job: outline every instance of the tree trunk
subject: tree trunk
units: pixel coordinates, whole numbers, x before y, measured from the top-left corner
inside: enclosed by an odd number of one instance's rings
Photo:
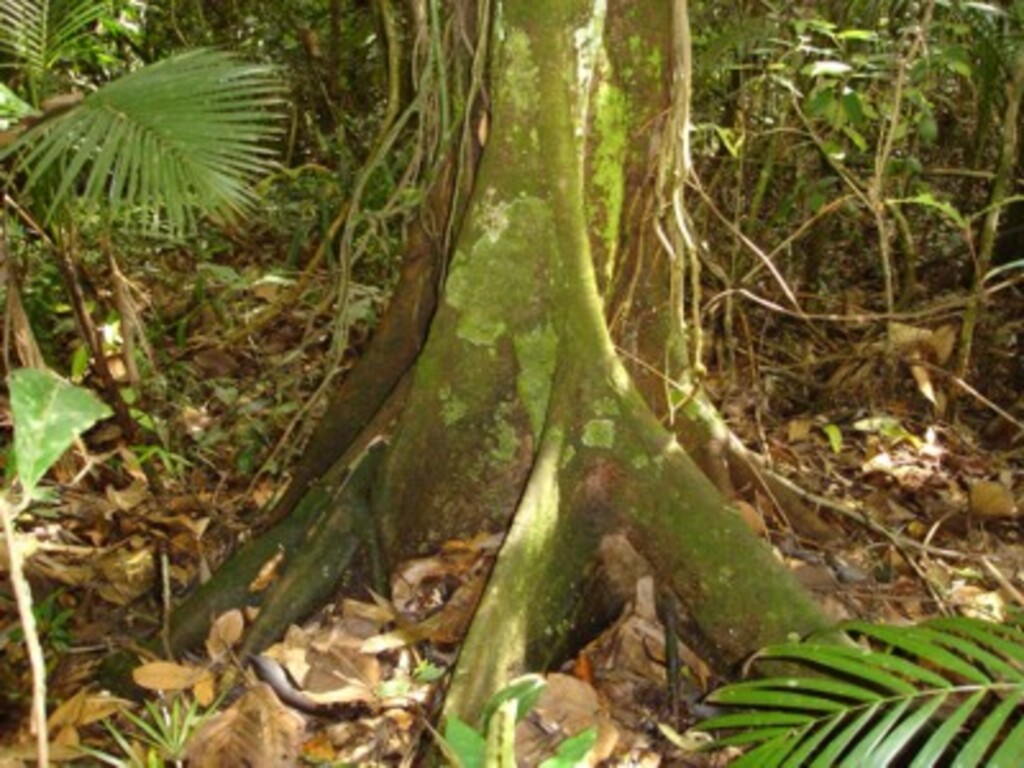
[[[610,2],[607,14],[582,0],[507,0],[493,36],[490,134],[426,344],[417,358],[399,416],[391,423],[369,420],[371,435],[383,434],[384,443],[350,452],[318,480],[268,538],[251,545],[178,612],[172,640],[179,646],[201,639],[208,618],[235,602],[256,600],[244,588],[282,541],[289,568],[308,575],[312,556],[365,578],[408,556],[432,550],[448,539],[507,529],[506,538],[462,649],[449,694],[448,711],[473,719],[490,694],[521,672],[550,666],[571,650],[604,607],[589,602],[603,540],[620,533],[648,560],[662,588],[678,598],[703,648],[721,665],[732,664],[764,643],[823,628],[827,623],[804,592],[727,505],[717,490],[655,416],[619,359],[607,328],[602,290],[614,292],[621,251],[636,259],[634,198],[652,129],[649,120],[668,104],[670,2]],[[294,618],[295,596],[313,584],[287,573],[265,604],[246,646],[257,650]],[[334,588],[317,577],[315,598],[302,601],[305,610]],[[356,555],[358,544],[376,541],[365,560]],[[664,322],[649,305],[650,324]],[[345,425],[329,422],[321,434]]]

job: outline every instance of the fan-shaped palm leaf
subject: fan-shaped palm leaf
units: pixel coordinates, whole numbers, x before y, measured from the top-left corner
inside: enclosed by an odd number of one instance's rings
[[[46,201],[51,213],[76,193],[85,203],[106,205],[115,213],[140,209],[162,211],[169,229],[179,231],[191,227],[195,210],[242,212],[252,200],[250,189],[252,179],[272,166],[272,152],[267,143],[277,133],[278,116],[274,109],[281,101],[282,84],[271,67],[243,63],[227,52],[198,50],[161,61],[104,86],[67,113],[29,129],[8,151],[22,151],[17,167],[28,174],[24,191],[43,186],[39,182],[47,176]]]
[[[865,766],[910,765],[915,768],[950,763],[960,766],[1024,766],[1024,632],[1019,627],[995,625],[969,618],[931,620],[917,627],[887,627],[852,621],[841,628],[865,644],[860,647],[790,643],[765,649],[757,657],[792,663],[809,668],[809,675],[768,678],[729,685],[713,693],[708,701],[734,710],[702,722],[701,729],[729,731],[716,745],[748,745],[752,747],[733,765],[765,768],[772,766]]]
[[[15,65],[27,68],[33,77],[48,70],[61,58],[70,56],[78,45],[91,34],[91,26],[107,12],[105,4],[93,0],[4,0],[0,4],[0,51],[11,57]]]

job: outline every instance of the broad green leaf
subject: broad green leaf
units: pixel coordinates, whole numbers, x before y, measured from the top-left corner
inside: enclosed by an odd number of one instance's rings
[[[90,359],[90,350],[84,343],[77,347],[72,355],[71,364],[71,377],[72,381],[78,382],[82,380],[88,368]]]
[[[3,122],[10,120],[17,120],[22,117],[33,112],[33,108],[16,94],[4,83],[0,82],[0,128],[3,128]]]
[[[861,125],[865,119],[865,113],[861,97],[857,91],[850,89],[845,89],[840,99],[841,104],[846,115],[849,121],[857,126]]]
[[[443,738],[445,747],[451,752],[453,757],[458,760],[458,765],[462,768],[484,768],[485,763],[486,743],[485,737],[458,718],[453,716],[447,719]]]
[[[832,87],[816,89],[808,98],[805,107],[808,115],[825,119],[831,126],[838,126],[845,120],[846,116],[841,103]]]
[[[822,142],[822,148],[825,153],[836,162],[845,162],[847,155],[846,148],[840,143],[831,139],[827,139]]]
[[[828,440],[831,449],[834,454],[839,454],[842,450],[843,442],[843,438],[841,430],[837,425],[830,423],[822,426],[822,429]]]
[[[839,76],[852,71],[852,67],[844,62],[835,60],[825,60],[814,62],[804,67],[800,72],[811,77],[826,76]]]
[[[1005,10],[997,5],[992,3],[976,2],[966,2],[964,7],[986,15],[997,17],[1002,17],[1007,15]]]
[[[849,29],[841,31],[837,34],[837,39],[844,40],[873,41],[877,39],[877,34],[871,30],[857,29]]]
[[[843,134],[853,143],[860,152],[866,152],[868,148],[868,142],[862,134],[851,126],[845,124],[842,128]]]
[[[932,145],[937,141],[939,133],[938,128],[938,124],[933,114],[929,112],[921,115],[917,123],[917,130],[919,138],[927,145]]]
[[[20,369],[11,374],[9,382],[18,474],[23,487],[31,493],[39,480],[60,457],[76,438],[100,420],[112,415],[110,409],[90,391],[70,384],[51,372],[35,369]]]
[[[590,727],[560,743],[554,756],[541,763],[540,768],[573,768],[583,762],[592,749],[597,739],[597,731],[596,727]]]
[[[894,204],[913,204],[934,209],[950,220],[955,226],[964,231],[968,226],[967,221],[957,208],[948,202],[939,200],[930,193],[923,193],[910,198],[894,199],[887,202]]]

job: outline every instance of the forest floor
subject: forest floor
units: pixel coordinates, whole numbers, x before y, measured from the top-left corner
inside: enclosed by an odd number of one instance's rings
[[[768,497],[755,489],[739,489],[738,509],[834,617],[904,624],[937,615],[966,614],[999,620],[1024,607],[1024,551],[1019,516],[1024,510],[1023,294],[1019,284],[990,304],[975,349],[969,393],[948,372],[958,328],[954,312],[900,324],[887,351],[881,324],[799,322],[753,305],[742,308],[745,338],[710,338],[709,389],[735,433],[775,472],[793,482],[825,525],[813,538],[793,528]],[[148,326],[161,341],[138,400],[145,441],[129,448],[116,428],[101,425],[84,440],[94,465],[83,480],[69,486],[84,464],[81,452],[55,468],[55,503],[32,509],[20,524],[38,543],[28,568],[49,669],[51,733],[67,759],[84,742],[131,766],[125,745],[149,745],[155,739],[122,713],[133,705],[101,692],[93,683],[98,663],[113,650],[159,634],[172,602],[261,527],[261,512],[280,491],[317,414],[302,408],[327,376],[330,317],[315,288],[287,305],[262,332],[235,346],[222,343],[285,292],[297,275],[239,259],[203,259],[178,252],[159,255],[160,268],[133,275]],[[192,765],[204,765],[239,736],[253,710],[262,713],[257,739],[289,745],[307,764],[410,765],[430,741],[440,686],[459,646],[456,632],[501,541],[485,538],[449,542],[441,551],[395,568],[390,599],[370,594],[347,595],[297,627],[265,654],[263,677],[280,687],[301,683],[298,704],[282,704],[231,656],[245,617],[227,614],[216,623],[203,654],[137,669],[136,682],[148,692],[150,710],[135,708],[136,718],[165,724],[177,695],[210,716],[192,733]],[[688,732],[700,713],[699,697],[718,682],[698,654],[680,644],[686,679],[673,695],[666,686],[665,637],[649,580],[641,580],[623,617],[547,679],[548,689],[520,727],[519,757],[534,766],[567,736],[594,725],[607,765],[725,765],[729,755],[699,755]],[[0,599],[0,767],[33,752],[27,726],[30,679],[13,603],[3,586]],[[358,286],[353,294],[353,332],[338,375],[354,364],[384,303],[382,290]],[[834,307],[811,297],[816,312],[850,318],[878,300],[850,292]],[[99,724],[106,718],[126,740],[123,745]],[[335,279],[325,271],[312,285]]]

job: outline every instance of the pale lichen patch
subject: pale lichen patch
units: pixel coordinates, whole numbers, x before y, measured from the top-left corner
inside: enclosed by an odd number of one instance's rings
[[[498,201],[488,196],[471,223],[471,243],[464,245],[456,252],[446,284],[445,300],[459,312],[457,336],[477,346],[493,346],[508,330],[510,325],[525,321],[532,305],[538,298],[537,282],[548,279],[531,267],[536,261],[536,255],[553,237],[554,225],[549,207],[543,200],[525,196],[509,201]]]
[[[516,28],[507,28],[502,54],[504,58],[503,66],[498,69],[500,80],[500,98],[505,99],[517,118],[526,120],[530,114],[536,110],[536,96],[539,86],[539,71],[532,52],[529,37],[524,31]]]
[[[589,447],[610,448],[614,447],[615,429],[614,422],[609,419],[592,419],[585,425],[582,436],[582,440],[583,444]]]
[[[452,389],[448,386],[443,386],[439,392],[442,416],[445,426],[452,426],[464,417],[468,411],[468,407],[466,403],[453,394]]]
[[[520,399],[527,411],[535,440],[539,439],[545,421],[557,359],[557,335],[550,324],[544,324],[516,337],[513,342],[519,370],[517,381],[517,389]]]

